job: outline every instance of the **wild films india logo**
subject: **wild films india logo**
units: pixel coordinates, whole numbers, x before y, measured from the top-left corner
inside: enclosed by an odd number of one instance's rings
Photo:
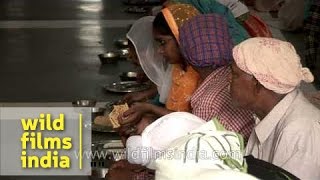
[[[21,175],[25,176],[32,175],[46,175],[63,176],[70,175],[85,176],[91,174],[91,159],[83,156],[84,152],[91,150],[91,126],[86,126],[91,123],[91,108],[57,107],[33,107],[35,108],[24,107],[14,108],[4,107],[0,109],[0,135],[1,143],[0,152],[1,158],[0,175]]]
[[[59,150],[70,150],[72,147],[72,137],[62,137],[64,138],[56,137],[44,137],[43,132],[47,131],[51,131],[60,132],[65,130],[65,115],[60,113],[59,118],[52,120],[52,114],[40,114],[40,117],[35,119],[27,118],[29,119],[23,118],[21,120],[21,124],[24,132],[21,137],[21,144],[22,148],[21,163],[22,168],[70,168],[70,157],[62,154],[59,154]],[[27,150],[41,150],[46,151],[46,155],[39,157],[36,155],[29,154]]]

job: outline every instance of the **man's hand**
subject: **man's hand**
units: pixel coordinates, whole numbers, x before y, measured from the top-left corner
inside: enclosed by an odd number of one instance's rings
[[[140,165],[131,164],[126,160],[121,160],[116,162],[109,168],[108,174],[107,172],[105,179],[106,178],[108,180],[131,180],[134,175],[138,172],[145,170],[146,168]]]

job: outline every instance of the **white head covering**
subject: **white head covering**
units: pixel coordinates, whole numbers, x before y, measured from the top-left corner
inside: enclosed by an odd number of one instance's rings
[[[204,124],[200,127],[192,131],[187,135],[173,141],[164,154],[153,162],[156,172],[156,179],[161,180],[200,179],[200,180],[207,179],[221,179],[226,176],[229,179],[228,175],[235,178],[238,174],[240,179],[256,179],[241,172],[246,172],[247,168],[246,163],[243,157],[244,151],[244,146],[242,137],[236,133],[225,130],[216,118],[215,119]]]
[[[175,112],[164,116],[158,119],[147,127],[142,133],[141,136],[132,136],[128,139],[126,144],[127,150],[127,158],[129,162],[134,164],[149,165],[153,161],[169,146],[171,142],[178,138],[188,134],[192,130],[197,128],[206,123],[205,121],[198,117],[192,114],[185,112]]]
[[[290,92],[300,85],[300,83],[302,80],[306,82],[312,82],[314,78],[309,69],[307,68],[303,68],[300,61],[300,58],[292,44],[288,42],[282,41],[277,39],[271,38],[256,37],[244,41],[238,45],[234,47],[233,51],[233,55],[235,62],[240,69],[249,74],[252,75],[266,88],[280,94],[286,94]]]
[[[135,48],[137,56],[141,65],[141,66],[145,73],[152,82],[157,85],[158,91],[160,95],[160,102],[165,103],[171,86],[171,74],[172,72],[171,65],[167,63],[161,55],[157,53],[157,49],[154,42],[153,35],[153,28],[152,24],[155,17],[153,16],[147,16],[139,19],[133,24],[131,28],[127,34],[127,38],[131,41]]]

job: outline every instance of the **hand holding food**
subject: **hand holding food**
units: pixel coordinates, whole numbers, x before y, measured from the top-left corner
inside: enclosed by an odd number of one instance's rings
[[[119,115],[121,115],[126,111],[129,109],[128,104],[126,103],[122,105],[116,105],[112,106],[114,107],[112,111],[109,115],[109,118],[111,123],[114,129],[115,128],[119,128],[120,126],[119,121],[118,123],[118,119]]]

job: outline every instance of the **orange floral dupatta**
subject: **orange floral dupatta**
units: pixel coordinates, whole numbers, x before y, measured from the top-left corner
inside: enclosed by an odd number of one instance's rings
[[[176,4],[172,4],[170,3],[169,5],[162,9],[161,13],[162,12],[166,20],[166,21],[175,37],[178,43],[179,43],[179,28],[182,27],[183,24],[193,17],[194,17],[201,14],[200,13],[196,8],[191,5],[187,4],[182,4],[178,3]]]
[[[180,65],[177,64],[173,66],[172,77],[172,83],[171,90],[170,90],[166,104],[166,108],[172,110],[177,111],[181,111],[190,112],[191,110],[190,100],[192,95],[197,88],[199,83],[200,78],[198,73],[190,66],[187,67],[186,71],[183,70]]]
[[[172,72],[172,84],[171,89],[168,96],[166,104],[166,108],[175,111],[181,111],[190,112],[191,110],[190,100],[192,95],[197,88],[199,83],[200,77],[196,71],[190,66],[186,66],[186,70],[183,70],[180,64],[174,64]],[[191,18],[196,16],[200,14],[196,8],[190,5],[186,4],[171,4],[162,10],[162,12],[168,24],[178,43],[179,43],[179,28],[187,21]]]

